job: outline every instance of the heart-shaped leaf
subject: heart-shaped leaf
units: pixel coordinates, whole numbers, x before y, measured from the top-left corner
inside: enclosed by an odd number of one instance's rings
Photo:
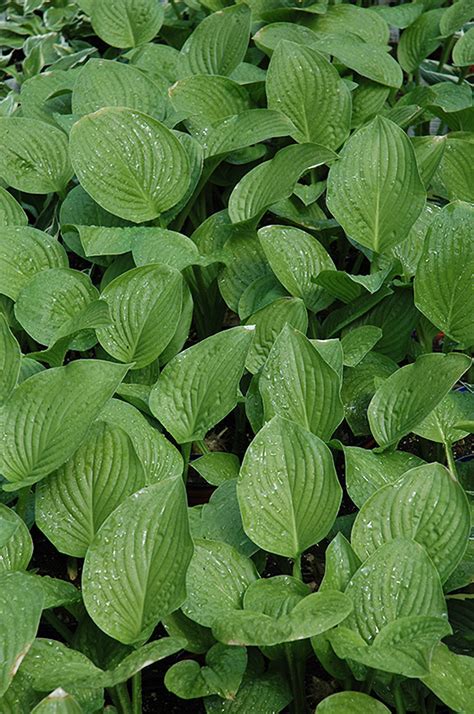
[[[264,549],[287,557],[296,558],[307,548],[315,544],[325,537],[333,523],[339,508],[342,493],[336,474],[330,451],[320,439],[297,424],[275,416],[257,435],[249,447],[244,458],[238,483],[238,495],[244,529],[251,540]]]
[[[160,619],[179,607],[185,598],[185,576],[192,553],[192,544],[189,532],[184,490],[181,478],[172,478],[144,488],[129,497],[107,518],[87,551],[82,578],[84,602],[88,612],[96,624],[105,632],[116,639],[127,644],[137,643],[147,639]],[[171,543],[164,535],[173,527],[173,538]]]
[[[403,240],[424,206],[426,193],[419,177],[414,151],[406,134],[394,122],[378,117],[353,135],[342,150],[340,160],[331,167],[328,179],[327,198],[328,208],[352,239],[376,252],[381,252]]]
[[[155,119],[138,111],[121,107],[109,107],[84,117],[74,124],[70,137],[70,148],[71,160],[81,185],[103,208],[120,217],[138,223],[153,219],[177,204],[187,191],[191,177],[189,159],[180,141],[168,128]]]

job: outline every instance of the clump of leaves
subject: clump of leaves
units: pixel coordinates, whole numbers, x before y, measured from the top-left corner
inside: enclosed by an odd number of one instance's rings
[[[382,4],[295,0],[27,0],[1,3],[0,165],[0,712],[7,714],[127,714],[163,710],[269,714],[280,712],[357,713],[474,711],[472,496],[474,492],[472,354],[474,343],[474,210],[473,5],[469,0]],[[313,698],[314,679],[326,682]]]

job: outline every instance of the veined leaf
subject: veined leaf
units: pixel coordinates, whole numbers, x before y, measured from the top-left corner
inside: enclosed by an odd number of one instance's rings
[[[344,411],[340,396],[341,380],[339,375],[325,360],[320,353],[303,334],[286,324],[275,341],[260,375],[259,386],[264,408],[265,418],[270,419],[276,415],[289,419],[326,441],[330,439],[334,431],[343,419]]]
[[[292,133],[293,126],[290,120],[281,112],[268,109],[250,109],[224,119],[209,129],[199,137],[203,144],[206,158],[218,157],[273,138],[288,136]]]
[[[461,486],[452,480],[447,469],[439,464],[434,463],[420,466],[405,473],[399,480],[380,489],[366,501],[357,516],[352,530],[351,539],[352,546],[362,562],[369,557],[383,544],[399,537],[414,540],[424,546],[438,571],[442,582],[445,581],[460,561],[466,549],[470,531],[470,507],[466,496]]]
[[[140,111],[161,119],[164,114],[165,97],[160,97],[159,87],[154,84],[151,78],[146,77],[141,71],[133,66],[110,60],[96,59],[92,58],[86,63],[74,85],[72,96],[72,113],[79,115],[89,114],[104,107],[119,106]]]
[[[138,111],[121,107],[108,107],[86,116],[74,124],[70,137],[70,148],[71,160],[81,185],[103,208],[118,216],[137,223],[155,218],[178,203],[187,191],[191,177],[189,160],[181,143],[167,127],[151,117]]]
[[[179,443],[203,439],[207,432],[233,409],[238,399],[238,387],[253,334],[253,330],[248,327],[237,327],[214,335],[189,348],[175,357],[166,365],[150,395],[150,408],[157,418]]]
[[[424,245],[422,256],[418,264],[415,279],[415,299],[417,307],[425,314],[432,323],[456,340],[468,346],[474,343],[474,315],[465,306],[474,303],[474,287],[472,277],[472,266],[474,259],[474,250],[470,228],[474,212],[471,206],[466,203],[456,202],[444,208],[432,221]]]
[[[470,0],[457,0],[456,2],[446,8],[440,19],[440,31],[445,36],[449,36],[461,29],[464,24],[474,17],[473,9]]]
[[[122,429],[100,421],[93,424],[86,439],[66,463],[41,483],[36,491],[36,523],[58,550],[72,556],[83,557],[105,519],[130,495],[150,483],[130,439]]]
[[[147,487],[128,497],[105,521],[87,552],[84,565],[82,585],[85,605],[94,622],[105,632],[116,639],[127,644],[137,643],[148,639],[159,620],[180,606],[185,598],[185,574],[192,555],[192,543],[189,532],[183,483],[180,478],[171,478]],[[172,526],[173,538],[171,542],[166,536]]]
[[[461,138],[447,136],[445,139],[445,149],[440,159],[438,167],[435,176],[435,180],[439,178],[444,188],[441,192],[445,196],[444,189],[448,198],[453,201],[457,199],[470,202],[474,202],[473,177],[474,143]]]
[[[201,625],[211,627],[228,613],[237,610],[241,610],[243,606],[243,597],[246,590],[251,583],[257,580],[257,573],[253,561],[242,555],[235,549],[226,543],[208,540],[197,539],[194,543],[194,553],[186,576],[187,599],[182,608],[184,613],[190,618]]]
[[[17,489],[25,485],[37,482],[63,464],[79,446],[85,437],[90,424],[99,413],[127,372],[129,367],[98,360],[77,360],[64,367],[46,370],[32,376],[15,389],[2,412],[1,437],[3,448],[0,457],[0,469],[10,483],[3,486],[8,490]]]
[[[175,334],[182,307],[182,278],[178,271],[163,265],[152,264],[128,271],[117,277],[103,290],[101,297],[108,305],[111,318],[110,326],[97,329],[97,336],[104,349],[116,359],[125,362],[135,362],[135,368],[141,368],[149,364],[161,354]]]
[[[284,41],[279,43],[272,56],[267,75],[266,88],[269,108],[282,111],[291,120],[295,127],[291,135],[297,142],[313,142],[336,150],[347,137],[350,131],[351,97],[350,91],[341,79],[337,71],[324,56],[314,49],[290,42]],[[319,117],[315,122],[316,112]]]
[[[134,241],[132,247],[132,256],[138,267],[154,263],[161,263],[180,271],[193,264],[205,263],[205,259],[201,258],[195,243],[188,237],[180,233],[164,229],[140,229],[141,233],[139,240]]]
[[[0,697],[5,693],[35,638],[41,615],[43,603],[43,594],[41,588],[32,583],[27,574],[17,573],[5,573],[0,576],[0,629],[2,645],[2,656],[0,664]]]
[[[17,515],[17,513],[0,502],[0,574],[9,571],[21,571],[27,568],[33,553],[33,542],[29,531],[22,518]]]
[[[0,186],[0,228],[8,226],[23,226],[28,225],[28,219],[26,214],[21,206],[12,195],[7,190]]]
[[[195,74],[207,74],[228,76],[243,61],[247,48],[250,31],[250,10],[245,3],[218,11],[210,15],[201,22],[181,48],[181,59],[178,66],[180,77],[184,77]]]
[[[335,269],[332,259],[319,241],[308,233],[296,228],[284,226],[267,226],[259,230],[258,235],[266,256],[275,275],[290,294],[303,300],[307,308],[315,312],[328,306],[333,299],[325,290],[316,284],[313,279],[323,270],[331,270]]]
[[[421,62],[433,52],[440,45],[440,21],[445,11],[444,9],[433,9],[420,15],[401,35],[397,50],[397,57],[403,69],[407,72],[412,73],[417,70]]]
[[[382,330],[374,325],[368,324],[350,330],[342,337],[341,342],[344,355],[344,365],[351,367],[357,366],[363,359],[380,340],[382,336]]]
[[[369,423],[373,434],[380,446],[388,446],[394,444],[415,427],[430,413],[469,367],[472,360],[464,354],[453,353],[451,354],[425,354],[417,358],[416,362],[402,367],[386,379],[376,392],[369,405],[368,413]]]
[[[61,688],[56,688],[53,692],[44,699],[32,710],[32,714],[83,714],[84,710],[73,696]]]
[[[19,377],[21,360],[21,353],[19,344],[10,329],[7,321],[4,315],[0,313],[0,405],[7,400],[17,383]]]
[[[314,144],[301,144],[286,147],[277,152],[274,158],[257,166],[246,174],[236,186],[230,195],[228,210],[232,222],[236,223],[259,219],[266,209],[272,204],[291,195],[300,176],[310,169],[325,163],[331,163],[337,156],[330,149]]]
[[[134,47],[150,41],[156,36],[162,25],[164,17],[164,11],[162,6],[152,0],[93,0],[90,9],[91,22],[94,30],[100,38],[113,47],[125,48]]]
[[[389,40],[389,29],[387,23],[384,18],[374,12],[372,8],[368,9],[346,4],[338,4],[328,8],[327,12],[310,20],[308,24],[313,30],[327,34],[333,33],[338,34],[346,34],[348,29],[354,34],[367,42],[371,42],[375,44],[386,45]]]
[[[472,26],[460,37],[453,48],[452,57],[454,65],[462,67],[470,66],[474,60],[474,34]]]
[[[352,714],[389,714],[390,710],[381,702],[361,692],[353,691],[346,691],[330,695],[318,704],[316,710],[316,714],[348,714],[349,711]]]
[[[430,689],[448,706],[454,710],[467,712],[471,712],[474,692],[474,657],[452,653],[445,644],[439,644],[434,651],[431,663],[430,673],[421,680]]]
[[[296,558],[306,549],[320,541],[328,532],[337,514],[342,494],[330,452],[320,439],[293,422],[275,416],[256,436],[245,455],[238,484],[238,495],[244,529],[251,540],[265,550],[289,557]]]
[[[20,190],[35,194],[45,194],[57,191],[63,191],[74,173],[69,160],[67,136],[59,129],[38,120],[21,117],[0,117],[0,141],[3,148],[0,158],[0,176],[8,185]]]
[[[474,393],[467,391],[451,391],[444,398],[426,418],[414,430],[418,435],[435,442],[445,444],[452,444],[461,439],[465,438],[469,434],[469,430],[460,429],[458,424],[467,424],[471,421],[474,421]]]
[[[361,129],[347,142],[342,151],[340,160],[329,170],[327,200],[328,208],[351,238],[376,252],[381,252],[403,240],[423,208],[426,195],[420,180],[413,149],[406,134],[392,122],[379,116]]]

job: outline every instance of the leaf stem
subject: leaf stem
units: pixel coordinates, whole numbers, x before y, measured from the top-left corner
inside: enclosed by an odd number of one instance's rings
[[[52,610],[44,610],[42,615],[47,623],[63,638],[66,643],[72,644],[73,640],[73,633],[69,629],[56,615]]]
[[[178,20],[181,21],[181,15],[178,8],[175,0],[170,0],[170,3]]]
[[[301,559],[301,555],[299,555],[294,559],[293,566],[293,577],[297,579],[302,581]]]
[[[441,73],[447,60],[448,59],[456,39],[454,34],[447,38],[444,44],[441,56],[438,64],[437,71]]]
[[[183,459],[184,463],[183,468],[183,478],[185,485],[187,482],[188,472],[192,446],[192,442],[188,442],[181,445],[181,452]]]
[[[406,710],[402,691],[400,682],[397,678],[393,686],[392,692],[394,697],[394,701],[396,710],[396,714],[406,714]]]
[[[117,701],[119,705],[119,710],[120,714],[134,714],[131,703],[126,684],[124,682],[113,687],[113,691],[116,697]]]
[[[16,506],[16,511],[17,515],[25,521],[26,514],[30,492],[30,488],[28,487],[21,488],[18,493],[18,498]]]
[[[304,660],[296,660],[294,650],[292,643],[286,643],[284,647],[293,698],[290,708],[291,714],[303,714],[307,711],[306,706],[304,692]]]
[[[142,714],[142,685],[141,672],[137,672],[132,678],[132,708],[133,714]]]
[[[203,439],[199,441],[195,442],[195,445],[202,455],[204,455],[210,453],[211,451]]]
[[[450,442],[446,441],[443,443],[445,451],[447,464],[449,470],[452,478],[454,481],[458,481],[457,472],[452,450],[452,446]]]
[[[372,668],[369,668],[368,675],[361,688],[361,692],[369,695],[372,690],[374,683],[376,675],[376,670]]]

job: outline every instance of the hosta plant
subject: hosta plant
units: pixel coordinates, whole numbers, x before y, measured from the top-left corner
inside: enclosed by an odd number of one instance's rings
[[[307,0],[15,0],[0,3],[0,709],[3,714],[134,714],[156,712],[343,714],[474,712],[474,541],[472,531],[474,400],[472,358],[474,343],[474,111],[472,99],[474,8],[471,0],[380,3]]]

